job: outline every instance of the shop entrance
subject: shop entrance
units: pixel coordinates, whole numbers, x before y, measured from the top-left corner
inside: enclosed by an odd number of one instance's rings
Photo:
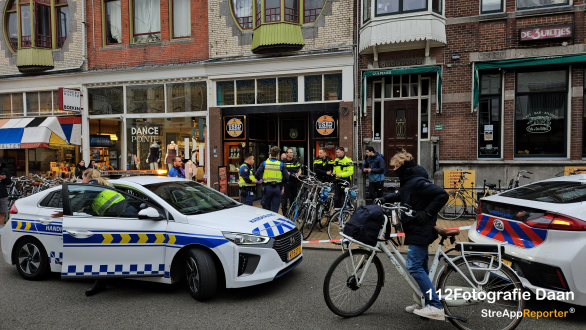
[[[384,152],[385,158],[389,160],[395,154],[403,149],[412,154],[415,160],[417,160],[417,145],[418,139],[417,130],[418,126],[417,121],[418,100],[404,100],[402,101],[388,101],[384,103],[384,116],[385,120],[384,143]],[[387,161],[387,176],[394,176],[395,174]]]

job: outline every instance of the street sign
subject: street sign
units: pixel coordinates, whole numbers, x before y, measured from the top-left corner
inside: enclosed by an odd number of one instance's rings
[[[435,129],[436,131],[441,130],[443,130],[443,125],[435,125]]]

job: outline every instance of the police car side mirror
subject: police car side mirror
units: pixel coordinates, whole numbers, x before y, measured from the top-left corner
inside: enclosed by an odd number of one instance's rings
[[[138,214],[138,218],[141,219],[160,220],[164,219],[163,218],[155,208],[151,207],[147,207],[147,208],[140,210]]]

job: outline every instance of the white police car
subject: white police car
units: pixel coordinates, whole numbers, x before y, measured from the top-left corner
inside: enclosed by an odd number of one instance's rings
[[[301,236],[295,225],[280,215],[259,208],[243,205],[203,185],[183,179],[159,177],[130,177],[110,181],[115,188],[88,184],[65,184],[17,201],[10,211],[10,221],[2,230],[2,252],[6,262],[14,264],[22,277],[29,280],[40,280],[50,272],[59,272],[63,278],[106,278],[110,277],[133,278],[169,284],[186,277],[190,294],[197,300],[204,300],[213,296],[218,286],[224,285],[228,288],[245,287],[271,281],[290,271],[302,261]],[[117,192],[113,208],[95,203],[96,196],[106,190]],[[52,218],[51,215],[62,208],[63,218]]]

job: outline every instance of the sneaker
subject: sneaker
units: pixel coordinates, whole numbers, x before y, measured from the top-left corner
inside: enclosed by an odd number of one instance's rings
[[[439,309],[433,306],[429,305],[428,304],[425,308],[419,309],[414,309],[413,314],[423,317],[435,320],[444,321],[445,321],[445,314],[443,309]]]
[[[406,312],[409,313],[414,313],[415,310],[417,310],[421,309],[421,306],[418,304],[413,304],[415,305],[407,306],[405,309]]]

